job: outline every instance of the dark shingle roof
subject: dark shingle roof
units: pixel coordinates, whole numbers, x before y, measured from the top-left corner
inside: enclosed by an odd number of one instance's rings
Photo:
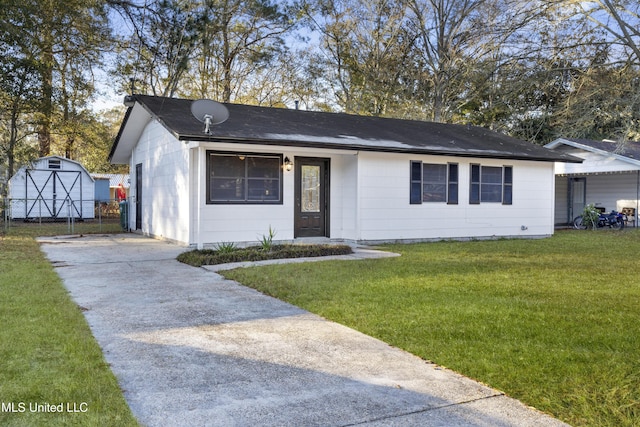
[[[286,146],[297,146],[387,152],[400,152],[474,157],[548,161],[580,162],[580,159],[498,133],[481,127],[352,115],[340,113],[327,113],[278,108],[272,108],[233,104],[224,104],[229,112],[229,118],[223,123],[211,127],[210,134],[204,134],[204,125],[191,114],[192,100],[138,95],[134,95],[135,100],[179,140],[206,141],[224,141]],[[112,149],[112,155],[122,135],[122,128]],[[129,115],[127,113],[122,126],[126,126]]]
[[[640,160],[640,142],[632,141],[625,141],[621,143],[607,140],[599,141],[585,139],[563,138],[565,139],[579,144],[626,157],[636,160]]]

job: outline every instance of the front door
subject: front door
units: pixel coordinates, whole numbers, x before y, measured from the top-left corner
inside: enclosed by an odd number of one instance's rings
[[[295,162],[295,206],[294,229],[294,237],[328,237],[328,201],[329,159],[296,157]]]

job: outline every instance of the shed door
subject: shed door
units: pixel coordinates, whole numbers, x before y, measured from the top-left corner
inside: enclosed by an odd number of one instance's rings
[[[328,237],[328,202],[329,160],[327,159],[297,157],[295,161],[295,204],[294,227],[294,237]]]
[[[26,192],[27,196],[25,218],[39,217],[60,218],[82,218],[83,197],[82,190],[82,174],[78,171],[64,171],[26,170]]]

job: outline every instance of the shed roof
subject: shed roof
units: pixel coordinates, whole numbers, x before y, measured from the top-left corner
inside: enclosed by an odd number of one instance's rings
[[[252,106],[236,104],[224,104],[229,112],[229,118],[223,123],[213,126],[209,134],[204,133],[204,125],[190,113],[193,100],[139,95],[133,95],[134,105],[128,109],[109,157],[113,163],[126,162],[144,127],[151,120],[156,120],[179,140],[188,141],[232,142],[271,145],[387,152],[399,152],[473,157],[580,163],[581,159],[520,140],[482,127],[353,115],[341,113],[332,113]]]
[[[94,179],[84,166],[79,162],[75,160],[69,159],[65,157],[56,155],[51,155],[49,156],[41,157],[34,160],[28,164],[21,167],[15,172],[14,177],[20,175],[24,174],[26,170],[49,171],[58,169],[51,169],[46,162],[53,159],[59,160],[62,163],[67,163],[75,166],[82,172],[90,177],[91,181],[95,180]]]

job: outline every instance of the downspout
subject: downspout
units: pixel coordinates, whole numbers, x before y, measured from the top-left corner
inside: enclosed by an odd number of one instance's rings
[[[640,170],[638,170],[637,173],[637,186],[636,203],[634,225],[637,229],[638,226],[638,219],[640,216],[638,212],[638,210],[640,207]]]
[[[205,203],[204,196],[204,180],[207,179],[205,174],[206,166],[202,164],[206,160],[206,156],[203,153],[203,149],[199,147],[193,149],[196,164],[194,180],[196,184],[195,187],[197,194],[195,198],[196,204],[194,232],[196,233],[196,237],[197,249],[204,249],[203,233],[202,226],[202,208]]]
[[[357,151],[355,155],[356,165],[355,176],[356,174],[356,185],[355,192],[356,190],[355,204],[356,202],[355,210],[356,214],[355,221],[355,243],[362,241],[361,218],[361,214],[360,209],[361,205],[360,200],[362,192],[360,188],[361,184],[360,173],[360,160],[359,151]]]
[[[566,181],[567,185],[567,192],[566,217],[567,223],[570,227],[573,217],[573,177],[568,176]]]
[[[84,199],[83,196],[83,187],[82,176],[82,172],[81,170],[79,178],[80,182],[79,181],[80,189],[80,209],[79,216],[80,214],[80,219],[84,219],[83,210]],[[94,207],[95,205],[95,200],[94,202]],[[94,189],[94,193],[95,195],[95,191]]]
[[[201,232],[201,218],[202,188],[202,180],[205,175],[201,171],[201,161],[200,148],[189,143],[189,167],[190,195],[189,199],[190,211],[190,222],[189,227],[190,239],[195,245],[196,249],[200,250],[204,248]]]
[[[28,214],[28,184],[29,172],[28,168],[25,168],[25,181],[24,204],[24,208],[25,214],[24,218],[26,219]]]

